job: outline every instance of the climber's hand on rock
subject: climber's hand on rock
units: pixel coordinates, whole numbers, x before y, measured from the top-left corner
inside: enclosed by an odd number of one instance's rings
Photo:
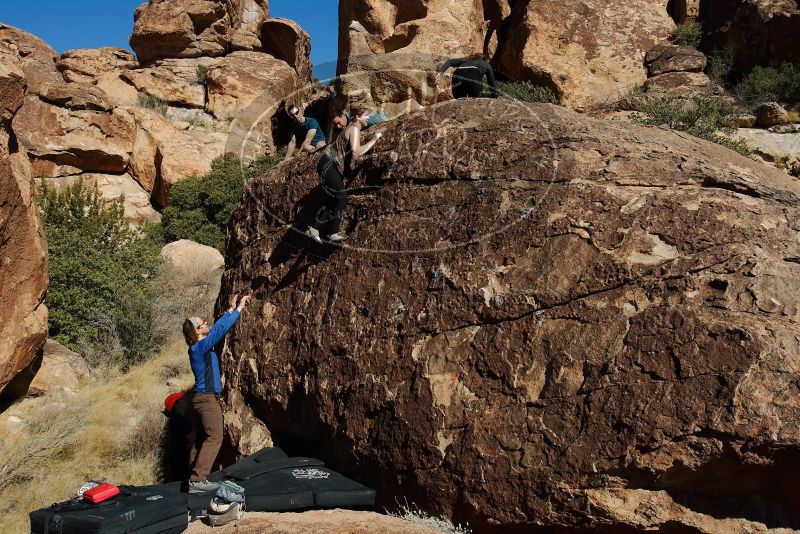
[[[250,295],[246,295],[241,298],[239,302],[238,309],[240,312],[244,308],[251,299],[253,297]]]

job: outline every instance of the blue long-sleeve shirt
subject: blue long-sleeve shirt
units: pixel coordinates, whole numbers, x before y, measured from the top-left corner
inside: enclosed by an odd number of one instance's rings
[[[240,315],[240,311],[236,310],[232,312],[225,312],[215,323],[205,338],[192,345],[188,350],[191,368],[195,377],[195,385],[193,392],[220,394],[221,390],[221,381],[218,357],[214,351],[214,346],[218,344],[234,325]]]

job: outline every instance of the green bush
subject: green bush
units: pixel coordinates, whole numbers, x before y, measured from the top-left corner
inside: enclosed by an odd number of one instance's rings
[[[209,67],[205,65],[197,65],[196,70],[196,77],[197,83],[201,85],[205,85],[207,77],[209,71]]]
[[[497,82],[497,87],[499,95],[503,97],[530,103],[544,103],[559,104],[559,99],[552,90],[546,87],[538,86],[532,84],[528,82]]]
[[[689,99],[670,97],[642,103],[636,107],[636,111],[640,113],[636,118],[638,123],[648,125],[664,125],[676,130],[684,131],[694,136],[723,145],[744,155],[750,155],[750,150],[743,140],[734,141],[729,137],[735,132],[735,128],[729,126],[734,118],[740,115],[741,111],[738,107],[725,98],[708,94],[702,94]]]
[[[48,244],[49,286],[46,301],[49,311],[49,335],[74,350],[84,353],[105,352],[101,357],[126,365],[141,361],[151,354],[157,342],[153,334],[152,302],[154,297],[151,281],[160,266],[160,244],[152,228],[134,229],[124,220],[122,199],[111,201],[103,200],[96,187],[87,189],[81,180],[59,192],[43,184],[38,196]]]
[[[790,63],[783,63],[779,68],[755,66],[736,86],[735,91],[738,98],[743,104],[753,107],[768,101],[789,102],[800,97],[800,67]]]
[[[162,115],[166,115],[168,108],[168,104],[164,101],[157,97],[145,92],[140,92],[138,95],[139,106],[153,110]]]
[[[731,73],[734,55],[732,49],[724,49],[714,52],[708,59],[708,64],[707,73],[712,83],[715,90],[722,91],[728,87],[730,73]]]
[[[180,181],[171,189],[169,205],[163,212],[162,223],[166,242],[187,239],[222,250],[227,226],[234,207],[242,193],[246,180],[262,174],[282,160],[280,155],[268,155],[261,158],[248,167],[243,166],[236,156],[227,154],[214,160],[211,171],[202,177],[191,178]]]
[[[671,41],[676,44],[697,47],[700,43],[702,35],[702,27],[700,23],[694,22],[689,22],[677,25],[670,35]]]

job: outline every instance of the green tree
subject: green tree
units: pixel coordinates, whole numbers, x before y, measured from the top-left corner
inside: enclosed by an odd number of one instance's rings
[[[160,266],[160,244],[153,236],[154,228],[134,229],[124,220],[123,199],[108,201],[101,197],[96,187],[88,189],[80,180],[73,185],[60,191],[43,185],[38,197],[48,243],[49,285],[46,301],[49,311],[49,335],[71,348],[79,352],[106,351],[102,357],[128,365],[144,359],[151,353],[156,342],[153,335],[152,280]]]
[[[242,193],[246,181],[265,172],[282,160],[281,155],[268,155],[261,158],[248,167],[243,165],[238,158],[229,153],[214,160],[211,171],[203,176],[191,178],[180,181],[171,189],[169,206],[164,210],[162,221],[165,242],[187,239],[222,250],[224,246],[225,232],[235,205]]]

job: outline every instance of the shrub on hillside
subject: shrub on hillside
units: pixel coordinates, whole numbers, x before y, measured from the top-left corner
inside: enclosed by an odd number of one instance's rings
[[[559,104],[559,99],[552,90],[546,87],[538,86],[528,82],[497,82],[497,88],[500,96],[530,103],[544,103]]]
[[[46,301],[49,311],[49,335],[68,347],[91,357],[93,353],[125,365],[141,361],[149,355],[154,347],[152,302],[153,298],[152,279],[160,265],[160,244],[147,228],[140,230],[133,228],[124,220],[122,199],[111,201],[103,199],[96,188],[88,188],[80,181],[58,192],[44,184],[38,196],[48,244],[49,286]]]
[[[708,64],[707,73],[713,85],[714,90],[718,92],[724,91],[729,85],[729,79],[732,69],[734,55],[732,49],[728,48],[716,51],[708,57]]]
[[[171,189],[169,206],[164,210],[162,221],[165,242],[187,239],[222,250],[228,221],[248,179],[260,175],[281,161],[280,155],[267,155],[258,160],[249,167],[243,166],[236,156],[226,154],[214,160],[211,171],[204,176],[186,179],[179,182]]]
[[[784,63],[779,67],[766,67],[756,66],[736,85],[735,92],[739,100],[745,105],[755,107],[767,101],[788,102],[800,98],[800,67],[790,63]]]
[[[209,67],[205,65],[197,65],[196,70],[196,79],[198,84],[203,85],[206,83],[209,70]]]
[[[670,39],[674,44],[691,46],[695,47],[699,46],[702,35],[702,27],[700,23],[694,22],[689,22],[677,25],[670,35]]]
[[[155,96],[145,92],[140,92],[138,95],[139,106],[144,108],[151,109],[162,115],[166,115],[169,108],[168,104],[166,102]]]
[[[689,99],[670,97],[641,103],[635,108],[639,114],[636,118],[637,122],[647,125],[664,125],[676,130],[684,131],[697,137],[723,145],[744,155],[749,155],[750,151],[744,141],[730,139],[736,128],[729,126],[740,113],[739,108],[723,97],[706,94],[702,94]]]

